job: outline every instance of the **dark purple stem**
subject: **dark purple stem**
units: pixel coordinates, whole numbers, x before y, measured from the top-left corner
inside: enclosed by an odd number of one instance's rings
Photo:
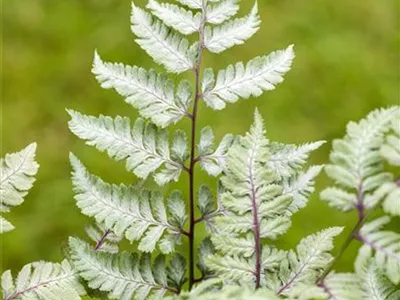
[[[95,248],[96,252],[97,251],[102,247],[105,242],[107,237],[111,232],[111,230],[109,229],[105,231],[105,232],[99,241],[97,241]]]

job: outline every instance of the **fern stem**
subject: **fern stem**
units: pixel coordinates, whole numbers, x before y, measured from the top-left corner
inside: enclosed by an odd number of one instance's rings
[[[100,249],[103,245],[106,240],[107,236],[111,233],[111,230],[109,229],[107,230],[106,230],[102,237],[99,240],[96,244],[95,249],[96,251]]]
[[[204,48],[204,30],[206,18],[206,6],[204,0],[202,2],[202,17],[199,29],[199,41],[198,56],[196,64],[194,68],[195,76],[195,96],[191,120],[192,121],[191,132],[191,150],[189,172],[189,199],[190,221],[190,225],[188,234],[189,240],[189,291],[195,282],[194,271],[194,251],[195,229],[196,222],[195,215],[195,200],[194,196],[195,192],[194,190],[195,174],[195,165],[197,161],[195,152],[196,136],[196,126],[198,107],[198,103],[201,98],[200,79],[200,73],[202,60],[202,56]]]
[[[356,207],[358,214],[358,220],[357,222],[341,247],[338,253],[331,262],[322,274],[317,280],[317,284],[322,287],[323,281],[329,274],[334,266],[339,260],[343,255],[351,243],[357,236],[361,228],[364,224],[366,220],[365,207],[363,201],[364,196],[362,190],[362,184],[361,182],[357,190],[357,202]]]

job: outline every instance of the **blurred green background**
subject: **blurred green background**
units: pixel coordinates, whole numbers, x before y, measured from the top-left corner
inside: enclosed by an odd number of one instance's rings
[[[72,135],[67,128],[68,117],[65,108],[71,108],[89,114],[123,115],[136,119],[137,113],[114,91],[101,89],[90,72],[94,49],[98,50],[104,60],[121,62],[162,70],[135,44],[129,22],[131,1],[91,0],[72,0],[66,1],[44,0],[28,1],[2,0],[3,29],[2,60],[2,101],[1,120],[2,132],[1,155],[19,150],[34,140],[38,142],[37,159],[41,165],[36,183],[23,205],[12,210],[6,217],[16,226],[16,230],[1,237],[2,270],[10,268],[15,271],[28,262],[39,260],[59,261],[62,257],[62,246],[70,235],[84,237],[83,226],[92,220],[81,215],[74,202],[70,178],[69,151],[74,152],[93,173],[113,182],[136,182],[135,176],[126,172],[123,162],[117,163]],[[219,112],[214,112],[201,103],[199,114],[199,129],[208,124],[212,126],[219,140],[227,132],[238,134],[244,133],[251,123],[254,109],[258,107],[265,118],[270,139],[288,143],[299,143],[324,139],[329,141],[344,134],[345,124],[350,120],[358,120],[374,108],[399,103],[399,8],[396,0],[330,1],[259,0],[260,15],[263,21],[261,29],[249,42],[218,55],[207,54],[203,64],[218,69],[240,60],[247,61],[253,57],[295,44],[296,57],[293,68],[275,91],[265,93],[261,98],[240,101]],[[329,182],[324,174],[318,178],[317,191],[310,200],[309,205],[295,216],[292,228],[279,242],[282,248],[292,247],[305,235],[331,225],[352,226],[355,215],[338,213],[319,200],[318,194]],[[312,156],[311,163],[318,164],[327,162],[330,144],[326,144]],[[345,270],[351,269],[356,247],[355,241],[347,256],[339,262],[338,269]],[[214,181],[197,169],[197,183],[209,182],[214,188]],[[166,193],[173,188],[180,188],[187,194],[187,180],[183,179],[181,183],[164,188]],[[247,13],[254,2],[245,0],[240,14]],[[179,122],[178,127],[189,129],[189,121]],[[137,5],[144,6],[147,2],[136,0]]]

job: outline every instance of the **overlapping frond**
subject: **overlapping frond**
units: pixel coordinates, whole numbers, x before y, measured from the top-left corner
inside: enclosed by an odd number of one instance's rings
[[[377,188],[392,180],[392,174],[383,171],[382,159],[380,151],[384,138],[384,134],[389,130],[391,122],[399,115],[399,107],[391,107],[386,109],[378,109],[372,112],[358,123],[350,122],[347,127],[347,135],[342,139],[338,139],[333,142],[333,149],[330,155],[331,164],[326,166],[325,170],[330,177],[337,183],[337,187],[329,188],[325,189],[321,194],[321,198],[326,201],[332,206],[345,211],[353,209],[358,205],[362,205],[366,208],[370,208],[378,203],[380,198],[370,198],[370,201],[363,201],[363,203],[359,203],[363,198],[367,199]]]
[[[11,272],[8,270],[3,273],[1,281],[3,296],[3,300],[66,300],[81,300],[80,296],[86,294],[75,271],[67,260],[62,261],[61,263],[37,262],[31,263],[23,267],[19,273],[16,279],[13,279]]]
[[[394,284],[398,284],[400,281],[400,234],[392,231],[381,230],[383,226],[389,223],[390,217],[384,216],[368,223],[364,225],[356,237],[356,238],[364,244],[360,249],[356,262],[356,268],[359,272],[364,266],[366,261],[369,261],[371,257],[373,257],[378,267]]]
[[[161,298],[167,292],[178,293],[185,280],[185,272],[186,264],[183,257],[175,255],[166,267],[165,257],[161,255],[156,258],[152,264],[150,254],[137,255],[125,252],[114,254],[96,251],[86,243],[76,238],[70,238],[69,243],[71,251],[71,258],[76,269],[79,273],[88,283],[89,287],[103,291],[109,292],[108,297],[111,299],[126,300],[137,299],[144,299],[151,295],[155,298]]]
[[[178,122],[183,117],[188,114],[188,108],[191,101],[192,91],[190,86],[187,81],[181,81],[176,90],[173,81],[164,74],[160,74],[153,70],[148,71],[142,68],[134,66],[126,66],[121,63],[115,63],[103,62],[96,51],[95,54],[92,71],[103,88],[113,88],[121,95],[125,97],[125,101],[138,109],[142,117],[150,119],[155,124],[162,127],[166,127],[170,124]]]
[[[204,46],[210,51],[215,53],[219,53],[225,50],[230,48],[235,45],[239,45],[244,43],[248,39],[255,34],[258,30],[261,22],[258,12],[257,4],[255,4],[252,9],[248,16],[239,19],[235,19],[219,25],[212,27],[207,26],[205,29]]]
[[[287,49],[274,52],[268,55],[255,58],[251,60],[245,65],[241,62],[229,66],[224,70],[220,70],[215,81],[213,70],[206,68],[202,85],[203,98],[207,105],[214,109],[219,110],[225,108],[226,103],[233,103],[242,98],[246,99],[252,96],[257,97],[261,95],[264,91],[273,90],[277,84],[283,82],[283,76],[290,68],[294,55],[293,46],[289,46]]]
[[[203,170],[207,172],[210,176],[218,176],[222,171],[226,170],[226,159],[227,153],[229,149],[232,145],[234,141],[234,135],[230,134],[225,135],[219,145],[215,150],[214,147],[214,142],[215,138],[212,130],[210,127],[206,127],[201,131],[200,140],[198,146],[198,151],[200,164]]]
[[[10,208],[21,204],[35,180],[35,176],[39,167],[38,163],[35,161],[36,143],[32,143],[22,150],[16,153],[6,154],[5,158],[0,158],[0,212],[8,212]],[[3,217],[0,217],[0,233],[6,232],[15,229],[13,225]]]
[[[120,241],[124,238],[120,235],[116,235],[111,229],[107,229],[104,224],[95,223],[95,225],[91,225],[85,226],[85,231],[89,238],[93,241],[95,250],[113,253],[116,253],[120,250],[118,245]]]
[[[182,228],[186,219],[186,215],[182,198],[180,194],[173,193],[169,200],[169,216],[167,213],[162,196],[158,193],[137,188],[132,186],[128,187],[122,184],[117,186],[106,183],[99,178],[89,173],[79,160],[75,156],[71,155],[71,162],[73,169],[73,182],[77,204],[84,214],[95,218],[98,223],[103,223],[107,228],[112,230],[117,236],[124,235],[129,241],[140,241],[138,248],[140,251],[149,252],[153,252],[157,244],[163,253],[173,252],[175,243],[179,242],[179,238],[182,232]]]
[[[153,124],[146,122],[142,119],[137,119],[133,127],[131,127],[129,118],[116,116],[114,119],[110,117],[100,115],[99,117],[84,115],[68,109],[71,118],[69,125],[70,130],[77,136],[85,140],[88,145],[94,146],[101,151],[107,152],[110,157],[119,160],[126,159],[126,168],[134,173],[141,178],[147,178],[151,172],[157,172],[154,176],[156,182],[161,185],[173,180],[177,181],[184,166],[178,162],[172,160],[169,148],[168,135],[165,130],[159,129]],[[166,167],[160,171],[157,171],[162,165]]]
[[[159,20],[154,17],[149,13],[132,4],[132,8],[131,27],[132,31],[137,37],[136,41],[140,47],[146,51],[154,60],[156,62],[165,66],[168,71],[175,73],[181,73],[194,67],[197,49],[197,44],[190,46],[189,41],[178,33],[173,31]]]
[[[342,232],[342,228],[338,227],[333,227],[321,231],[316,234],[311,235],[301,240],[296,249],[297,253],[293,251],[289,251],[287,258],[287,260],[282,261],[278,272],[272,276],[270,280],[267,279],[267,283],[279,283],[279,286],[271,286],[278,292],[276,293],[286,295],[294,286],[305,284],[314,284],[320,273],[329,263],[332,258],[331,254],[329,253],[333,248],[333,239]]]
[[[338,300],[356,300],[363,299],[363,292],[361,286],[361,280],[356,274],[350,273],[337,273],[331,272],[327,277],[320,285],[326,292],[329,296],[329,299]]]

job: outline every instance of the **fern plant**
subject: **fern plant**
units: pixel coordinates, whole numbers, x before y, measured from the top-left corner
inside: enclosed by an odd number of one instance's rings
[[[132,4],[131,28],[138,45],[165,69],[167,73],[105,61],[95,51],[92,71],[102,88],[113,89],[141,114],[133,123],[128,117],[92,116],[68,109],[70,131],[114,160],[126,162],[126,170],[138,176],[139,183],[129,185],[106,182],[89,171],[76,155],[71,153],[72,179],[76,203],[81,212],[93,219],[93,224],[85,228],[90,242],[70,236],[66,258],[62,263],[36,262],[23,267],[15,281],[8,270],[2,276],[3,299],[80,299],[84,294],[103,299],[279,299],[399,299],[400,265],[400,234],[382,229],[392,218],[400,215],[399,180],[384,168],[385,161],[395,166],[400,164],[399,107],[377,110],[358,123],[351,122],[343,139],[334,141],[330,164],[325,167],[326,173],[334,179],[336,186],[325,189],[321,194],[322,199],[342,211],[355,210],[358,214],[358,222],[336,256],[331,255],[334,238],[342,233],[343,227],[331,226],[301,239],[295,249],[279,249],[275,242],[290,229],[293,215],[306,206],[314,187],[315,180],[324,165],[307,166],[307,159],[326,141],[319,141],[297,145],[275,142],[268,140],[262,117],[256,108],[253,124],[246,134],[238,136],[227,134],[216,144],[212,127],[198,128],[198,105],[202,100],[210,109],[221,110],[240,99],[260,96],[282,82],[294,59],[293,46],[251,59],[248,63],[238,62],[216,72],[202,63],[206,51],[216,54],[243,43],[257,32],[261,23],[256,3],[245,17],[235,17],[239,11],[239,0],[178,0],[179,4],[149,0],[146,10]],[[1,212],[19,203],[32,184],[37,168],[32,155],[35,146],[30,146],[20,153],[8,156],[2,164]],[[353,239],[363,243],[355,263],[355,273],[336,273],[331,270]],[[163,187],[172,181],[178,181],[188,175],[187,191],[175,190],[168,194],[163,193]],[[210,176],[215,177],[215,188],[196,182],[197,165]],[[181,128],[169,133],[168,127],[186,118],[190,124],[189,137]],[[198,230],[204,223],[208,236],[197,245]],[[174,79],[184,72],[193,72],[193,82]],[[119,244],[123,240],[130,242],[135,251],[123,251]],[[148,189],[142,184],[151,177],[160,188]],[[382,206],[384,215],[371,221],[372,212]],[[179,252],[181,243],[187,246],[187,253]]]

